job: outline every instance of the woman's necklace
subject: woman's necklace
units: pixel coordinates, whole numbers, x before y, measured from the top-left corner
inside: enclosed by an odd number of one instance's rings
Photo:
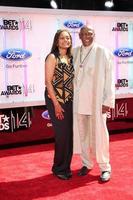
[[[60,56],[60,58],[61,62],[66,63],[68,66],[69,62],[69,59],[67,55],[63,55],[65,56]]]
[[[80,66],[79,64],[80,68],[82,68],[84,63],[86,59],[89,55],[93,47],[93,45],[89,50],[85,56],[83,60],[82,59],[83,51],[81,46],[80,49]]]

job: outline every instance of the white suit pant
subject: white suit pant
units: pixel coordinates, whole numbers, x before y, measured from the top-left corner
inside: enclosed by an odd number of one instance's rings
[[[96,139],[94,135],[92,135],[92,117],[89,115],[77,114],[78,124],[79,133],[80,137],[81,149],[81,154],[80,154],[83,166],[85,166],[89,169],[92,169],[93,167],[93,159],[94,153],[92,149],[96,149],[94,150],[97,151],[96,148],[95,143],[96,145]],[[100,169],[100,171],[111,171],[111,167],[109,163],[109,159],[107,157],[107,162],[104,162],[99,159],[98,158],[97,154],[99,154],[102,152],[97,152],[94,154],[96,154],[95,156]],[[105,156],[106,154],[108,152],[105,152]],[[104,140],[107,141],[108,141],[108,139]],[[103,155],[103,152],[102,153]]]

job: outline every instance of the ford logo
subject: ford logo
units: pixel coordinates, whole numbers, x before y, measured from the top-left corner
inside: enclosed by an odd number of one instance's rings
[[[74,28],[72,29],[79,28],[80,28],[84,25],[83,22],[76,20],[68,20],[64,22],[64,26],[68,28]]]
[[[119,48],[115,50],[114,53],[115,56],[127,58],[128,57],[132,57],[133,55],[133,49],[129,48]]]
[[[9,60],[13,61],[13,60],[17,61],[24,60],[30,57],[31,57],[32,54],[28,50],[16,48],[11,48],[13,49],[7,49],[3,51],[2,50],[1,57],[4,59]]]
[[[42,114],[42,118],[49,120],[50,120],[50,116],[49,115],[48,110],[44,111]]]

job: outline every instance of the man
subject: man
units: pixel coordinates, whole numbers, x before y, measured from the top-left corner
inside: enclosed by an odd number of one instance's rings
[[[113,57],[112,53],[108,50],[94,42],[95,33],[93,28],[85,26],[80,29],[79,38],[81,39],[82,45],[79,47],[75,48],[73,53],[75,70],[74,87],[74,153],[80,153],[82,161],[83,166],[78,173],[79,176],[83,176],[87,174],[93,167],[93,157],[95,156],[97,162],[99,166],[101,172],[100,177],[101,181],[105,182],[110,180],[111,172],[111,168],[109,154],[109,135],[106,124],[106,120],[107,114],[110,110],[110,108],[114,108],[115,100],[115,83],[114,78]]]

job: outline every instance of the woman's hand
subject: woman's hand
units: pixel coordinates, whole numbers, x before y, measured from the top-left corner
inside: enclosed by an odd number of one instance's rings
[[[55,113],[56,117],[60,120],[64,119],[64,113],[63,115],[64,110],[59,103],[59,101],[55,106],[54,104],[55,109]]]

